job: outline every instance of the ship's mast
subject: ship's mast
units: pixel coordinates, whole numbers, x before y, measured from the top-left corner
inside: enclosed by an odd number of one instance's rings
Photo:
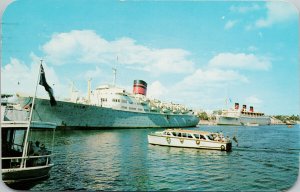
[[[115,66],[113,69],[112,67],[113,71],[114,78],[113,81],[113,85],[115,88],[116,82],[116,76],[117,70]]]
[[[90,104],[90,100],[91,88],[91,77],[88,81],[88,91],[87,98],[88,104]]]
[[[115,88],[116,84],[116,80],[117,70],[116,65],[118,62],[118,55],[117,57],[117,62],[113,68],[112,67],[113,73],[113,77],[114,75],[113,80],[113,85]]]

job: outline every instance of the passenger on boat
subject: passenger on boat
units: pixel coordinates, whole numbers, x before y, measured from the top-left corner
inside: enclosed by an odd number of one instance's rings
[[[219,141],[220,139],[219,134],[217,134],[215,138],[214,136],[214,140],[216,141]]]
[[[39,152],[39,155],[49,155],[49,152],[46,148],[44,144],[41,144]]]
[[[36,143],[35,144],[34,146],[31,140],[29,143],[29,155],[32,156],[37,156],[48,155],[49,153],[46,149],[44,144],[41,144],[41,146],[39,141],[34,142]],[[47,160],[47,157],[39,157],[37,158],[30,158],[27,162],[27,166],[34,166],[41,165],[45,165]]]
[[[33,155],[34,151],[34,146],[32,141],[29,141],[28,146],[28,155]]]
[[[202,140],[206,140],[204,136],[200,134],[200,139]]]
[[[36,141],[35,144],[35,146],[33,146],[33,155],[37,155],[38,156],[39,155],[40,145],[39,147],[40,142],[38,141]]]
[[[51,152],[47,150],[44,144],[41,144],[40,148],[39,153],[40,156],[49,155],[50,153]],[[38,164],[41,165],[45,165],[47,161],[47,158],[49,157],[42,157],[38,159]],[[50,157],[48,160],[48,163],[50,163]]]

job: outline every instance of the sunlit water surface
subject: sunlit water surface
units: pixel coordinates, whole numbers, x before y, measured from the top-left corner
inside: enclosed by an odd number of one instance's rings
[[[238,127],[224,126],[200,126],[192,129],[196,130],[221,131],[226,135],[232,136],[237,135],[238,145],[233,141],[233,150],[229,152],[211,150],[179,148],[149,145],[147,141],[147,134],[161,129],[128,129],[77,131],[56,131],[54,148],[55,156],[53,160],[55,164],[48,179],[34,186],[31,190],[41,191],[48,190],[118,190],[122,191],[137,190],[149,191],[156,190],[195,190],[199,191],[250,190],[254,191],[261,190],[286,190],[292,187],[297,179],[299,166],[300,141],[299,136],[299,125],[292,128],[285,126]]]

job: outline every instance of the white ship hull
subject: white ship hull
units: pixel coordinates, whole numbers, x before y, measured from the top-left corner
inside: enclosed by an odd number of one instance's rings
[[[266,116],[258,117],[249,117],[245,116],[235,117],[221,116],[217,116],[217,124],[220,125],[234,125],[238,126],[243,125],[269,125],[271,124],[271,120],[270,117]]]
[[[35,105],[33,113],[33,121],[43,121],[56,123],[58,127],[81,128],[140,128],[179,127],[192,127],[197,125],[199,121],[199,118],[190,114],[169,114],[150,112],[137,112],[121,110],[91,105],[72,103],[73,102],[57,101],[57,106],[50,106],[49,100],[45,99],[35,98]],[[25,106],[32,98],[24,97],[19,98],[22,106]]]
[[[235,103],[234,108],[231,108],[227,110],[223,110],[221,115],[217,115],[216,117],[216,121],[218,125],[234,125],[238,126],[242,125],[249,126],[270,125],[271,123],[271,118],[263,113],[259,112],[254,112],[254,110],[253,106],[250,106],[250,110],[248,112],[246,109],[246,105],[243,105],[243,107],[240,111],[239,107],[239,103]]]

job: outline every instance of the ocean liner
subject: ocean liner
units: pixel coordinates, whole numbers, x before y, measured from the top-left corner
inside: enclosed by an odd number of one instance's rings
[[[94,128],[98,129],[105,128],[165,128],[192,127],[197,125],[199,121],[199,117],[195,116],[193,111],[188,109],[183,105],[171,103],[165,103],[159,100],[146,97],[147,89],[147,83],[142,80],[134,80],[133,89],[133,93],[129,93],[122,88],[117,87],[114,85],[101,85],[91,92],[90,80],[88,83],[88,93],[86,98],[81,98],[75,95],[76,91],[74,91],[69,100],[57,100],[56,105],[50,106],[49,99],[35,98],[32,120],[35,121],[43,121],[56,123],[58,128],[79,128],[90,129]],[[19,102],[22,108],[29,110],[32,106],[33,97],[17,94]]]
[[[254,112],[254,110],[253,106],[250,106],[250,110],[248,112],[246,109],[247,105],[243,105],[242,109],[240,111],[239,107],[239,103],[235,103],[234,109],[231,108],[227,110],[223,110],[221,114],[216,116],[216,121],[218,125],[244,125],[248,126],[265,125],[270,125],[271,123],[271,118],[263,113],[259,112]]]

